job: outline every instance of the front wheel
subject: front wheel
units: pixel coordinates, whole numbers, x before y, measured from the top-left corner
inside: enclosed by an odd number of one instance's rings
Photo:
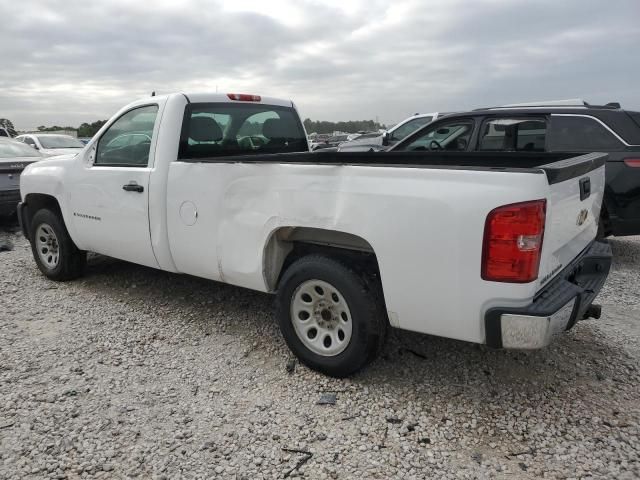
[[[378,287],[340,261],[320,255],[309,255],[296,261],[286,270],[280,282],[277,297],[277,316],[282,334],[288,346],[303,363],[313,369],[334,377],[345,377],[363,368],[377,356],[385,340],[388,324]]]
[[[30,235],[32,252],[37,265],[41,272],[50,279],[58,281],[72,280],[82,275],[86,261],[86,252],[79,250],[72,241],[64,224],[59,215],[49,209],[41,209],[36,212],[32,219]]]

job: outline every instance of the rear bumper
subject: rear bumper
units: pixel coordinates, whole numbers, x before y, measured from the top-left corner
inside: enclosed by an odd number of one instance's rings
[[[608,243],[595,241],[588,247],[569,265],[558,274],[554,280],[538,293],[530,305],[520,308],[503,308],[499,307],[491,309],[485,314],[486,345],[497,348],[522,349],[535,349],[544,347],[550,343],[554,334],[569,330],[579,320],[583,319],[587,310],[601,289],[608,275],[612,258],[611,248]]]
[[[4,216],[13,214],[16,210],[17,206],[20,201],[20,193],[19,188],[15,190],[10,190],[0,191],[0,215]]]

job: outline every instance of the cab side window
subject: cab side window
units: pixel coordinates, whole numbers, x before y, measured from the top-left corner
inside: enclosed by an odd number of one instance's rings
[[[481,126],[478,143],[478,151],[520,151],[541,152],[545,151],[546,133],[546,121],[543,119],[499,118],[487,120]]]
[[[131,110],[123,115],[114,122],[102,136],[98,142],[94,166],[114,166],[147,167],[153,131],[158,109],[158,105],[150,105]]]
[[[468,147],[473,127],[473,121],[466,119],[437,124],[430,127],[425,127],[418,135],[413,137],[399,145],[394,151],[466,151]]]

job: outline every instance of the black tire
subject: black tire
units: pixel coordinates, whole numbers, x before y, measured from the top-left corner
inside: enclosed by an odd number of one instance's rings
[[[289,348],[308,367],[330,376],[340,378],[348,376],[358,371],[374,360],[380,352],[384,344],[389,326],[379,283],[368,280],[364,274],[360,274],[341,261],[323,255],[313,254],[301,258],[290,265],[284,273],[280,281],[276,299],[277,307],[277,317],[282,334]],[[332,356],[324,356],[314,352],[301,341],[293,325],[291,315],[291,304],[298,287],[308,280],[319,280],[328,283],[336,289],[347,303],[351,316],[351,337],[344,351]]]
[[[79,277],[83,274],[86,261],[86,252],[79,250],[73,242],[59,214],[47,209],[41,209],[36,212],[32,219],[30,227],[30,235],[32,252],[36,263],[40,271],[48,278],[57,281],[65,281],[72,280]],[[57,241],[58,260],[56,266],[50,266],[42,260],[38,252],[39,244],[39,240],[36,236],[38,229],[41,225],[46,225],[52,229]]]
[[[597,233],[596,238],[598,240],[603,240],[612,235],[611,228],[611,223],[609,219],[608,213],[606,209],[603,204],[601,214],[599,220]]]

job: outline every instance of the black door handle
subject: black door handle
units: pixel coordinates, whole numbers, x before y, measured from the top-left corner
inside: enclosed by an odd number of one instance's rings
[[[133,182],[128,184],[123,185],[123,190],[127,191],[131,191],[141,193],[144,191],[144,187],[141,185],[137,185],[139,184]]]
[[[587,178],[584,178],[579,181],[580,199],[582,201],[589,197],[591,192],[590,177],[585,177]]]

